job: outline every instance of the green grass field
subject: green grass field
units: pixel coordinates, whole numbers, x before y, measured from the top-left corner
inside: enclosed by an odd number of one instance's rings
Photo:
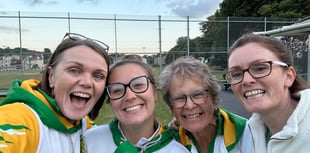
[[[16,72],[0,72],[0,89],[6,89],[9,87],[13,80],[18,79],[23,80],[31,78],[38,79],[42,78],[41,77],[41,72],[29,71],[22,72],[18,71],[14,71]],[[157,118],[165,124],[167,124],[172,118],[172,116],[168,107],[165,103],[162,98],[162,94],[159,90],[156,103],[156,109],[155,111]],[[98,125],[107,123],[113,118],[113,114],[110,108],[109,104],[104,104],[97,119],[95,121]],[[160,72],[159,67],[153,67],[153,71],[155,75],[157,80]],[[223,72],[219,71],[214,71],[213,74],[219,79],[221,79],[221,76]],[[4,98],[0,97],[0,100]]]
[[[6,72],[0,71],[0,89],[6,89],[11,85],[12,81],[16,79],[20,80],[31,79],[41,79],[41,73],[37,71],[23,71],[25,72],[17,71],[12,71]]]

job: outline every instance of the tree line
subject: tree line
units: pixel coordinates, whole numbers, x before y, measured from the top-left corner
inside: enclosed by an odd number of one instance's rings
[[[247,22],[252,19],[249,17],[255,17],[255,20],[260,19],[263,21],[265,17],[269,20],[285,21],[293,23],[310,15],[310,0],[254,0],[223,0],[218,9],[214,14],[208,17],[206,21],[199,23],[202,35],[196,38],[190,39],[189,48],[190,52],[193,53],[197,52],[202,54],[192,54],[195,56],[208,58],[206,52],[220,52],[227,51],[227,44],[231,45],[236,39],[245,33],[256,31],[263,31],[265,25],[254,22]],[[179,37],[175,46],[168,51],[170,52],[181,52],[187,51],[187,36]],[[219,57],[214,58],[211,62],[211,64],[218,65],[222,65],[226,58],[226,54],[218,54]],[[174,59],[176,55],[182,56],[184,54],[168,54],[165,59],[165,63],[170,63]],[[283,26],[284,24],[270,22],[266,28],[268,30]],[[227,16],[232,21],[236,20],[242,22],[230,22],[229,27],[229,38],[227,39],[227,20]]]

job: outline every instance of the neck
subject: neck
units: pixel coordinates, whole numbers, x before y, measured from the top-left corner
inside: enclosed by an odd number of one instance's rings
[[[193,135],[201,153],[207,153],[212,140],[216,137],[217,131],[217,121],[215,118],[215,120],[202,130],[200,130],[199,132],[195,132],[191,134]]]
[[[152,136],[155,130],[154,127],[154,120],[149,120],[151,121],[144,122],[140,124],[130,125],[125,125],[121,123],[120,124],[121,128],[124,135],[127,139],[127,140],[133,144],[135,144],[142,138],[148,138]]]
[[[271,110],[268,110],[268,112],[260,113],[264,122],[265,122],[270,131],[270,134],[273,135],[278,132],[281,131],[286,124],[288,119],[291,115],[295,109],[298,103],[297,101],[291,99],[285,103],[283,103],[275,108]]]

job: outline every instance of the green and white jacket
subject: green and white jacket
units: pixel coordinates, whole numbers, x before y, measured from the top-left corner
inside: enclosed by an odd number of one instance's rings
[[[252,137],[251,133],[247,124],[247,120],[241,117],[227,111],[223,109],[219,109],[218,118],[218,125],[217,134],[214,140],[209,145],[208,153],[253,153],[252,143],[253,145]],[[180,126],[176,135],[177,139],[192,153],[199,153],[201,152],[198,147],[196,142],[193,136],[181,126]]]
[[[85,144],[87,148],[87,152],[90,153],[139,153],[190,153],[187,149],[175,140],[173,134],[172,129],[165,127],[160,123],[155,121],[155,125],[156,129],[152,136],[149,138],[142,138],[135,144],[131,144],[122,133],[118,120],[114,119],[108,124],[98,126],[86,131],[85,136]]]
[[[69,121],[62,116],[53,98],[49,97],[48,95],[38,88],[39,81],[33,80],[20,81],[16,80],[9,89],[7,97],[2,101],[0,103],[0,153],[75,153],[83,152],[83,143],[80,143],[82,136],[81,136],[86,129],[91,127],[94,124],[88,119],[79,121],[76,125],[72,125]]]

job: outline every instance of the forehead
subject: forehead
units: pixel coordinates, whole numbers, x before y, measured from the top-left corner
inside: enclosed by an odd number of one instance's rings
[[[117,82],[121,82],[126,83],[133,79],[133,78],[144,75],[147,75],[147,73],[145,69],[141,66],[137,64],[132,63],[128,63],[128,64],[121,65],[114,68],[113,68],[111,72],[110,70],[109,83]]]
[[[174,75],[171,80],[169,91],[171,93],[181,93],[186,92],[184,93],[190,92],[196,90],[198,89],[196,88],[203,88],[205,87],[205,83],[204,83],[203,79],[197,76],[188,77],[186,76]]]
[[[263,61],[267,61],[271,60],[272,61],[278,59],[274,53],[272,51],[257,43],[249,43],[245,45],[237,48],[232,52],[228,60],[228,64],[229,68],[239,66],[247,66],[254,62]]]
[[[94,63],[91,65],[98,65],[102,67],[103,64],[103,62],[106,67],[107,63],[104,57],[100,54],[91,48],[87,46],[81,45],[77,46],[75,46],[71,48],[66,49],[56,60],[60,61],[71,60],[77,61],[83,63],[89,62]],[[85,56],[86,55],[88,56]]]

